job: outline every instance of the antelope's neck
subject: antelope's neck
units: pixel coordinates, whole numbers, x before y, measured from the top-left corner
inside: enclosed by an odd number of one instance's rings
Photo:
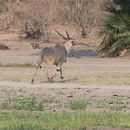
[[[68,55],[69,51],[70,53],[71,47],[69,44],[65,43],[64,46],[67,52]]]

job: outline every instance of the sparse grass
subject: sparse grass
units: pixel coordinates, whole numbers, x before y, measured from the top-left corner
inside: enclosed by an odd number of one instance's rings
[[[45,114],[39,113],[0,113],[0,130],[31,130],[56,129],[64,129],[70,130],[73,129],[78,130],[84,128],[86,128],[90,126],[94,127],[98,126],[102,126],[107,127],[107,126],[112,127],[117,127],[130,128],[130,114],[112,113],[103,112],[99,113],[85,113],[78,111],[71,113],[64,112],[64,113],[43,113]]]
[[[29,72],[27,73],[24,73],[22,71],[20,75],[20,73],[15,75],[2,75],[4,76],[0,75],[0,81],[5,81],[18,82],[31,82],[32,77],[33,73],[32,76],[30,72],[30,75]],[[46,77],[47,76],[44,76],[38,75],[35,80],[35,81],[39,82],[48,81]],[[29,74],[28,76],[27,74]]]
[[[60,89],[57,93],[57,95],[65,95],[65,93]]]
[[[91,93],[93,91],[91,89],[87,89],[86,91],[87,93]]]
[[[27,63],[25,64],[11,64],[3,65],[5,64],[0,64],[0,67],[6,68],[4,67],[8,68],[10,67],[15,68],[19,68],[17,67],[22,68],[26,68],[35,67],[35,65]]]
[[[69,75],[64,75],[64,79],[62,80],[57,76],[54,80],[53,84],[54,83],[73,83],[83,85],[88,85],[86,84],[93,85],[117,85],[121,86],[122,85],[126,85],[126,86],[130,85],[130,73],[118,72],[109,72],[97,73],[95,72],[94,74],[90,73],[86,73],[85,75],[78,74],[76,73],[75,75],[67,74]],[[21,67],[18,66],[14,67],[1,67],[0,70],[0,81],[4,81],[21,82],[30,82],[32,78],[33,72],[32,70],[35,70],[35,68],[29,67]],[[35,81],[40,82],[47,81],[46,75],[42,72],[41,74],[38,70],[38,74],[35,80]]]
[[[90,74],[92,73],[88,74],[86,72],[86,75],[81,75],[81,74],[74,76],[76,75],[65,75],[65,79],[64,80],[60,80],[59,77],[56,81],[54,78],[54,83],[73,83],[81,85],[115,85],[122,86],[122,85],[126,86],[130,85],[130,73],[126,73],[120,72],[121,73],[113,72],[105,72],[103,73],[98,73]]]
[[[119,111],[125,109],[130,109],[127,107],[129,103],[129,101],[125,99],[125,100],[120,97],[115,97],[117,98],[113,98],[108,100],[95,100],[96,107],[95,105],[96,108],[101,108],[108,109],[112,111]]]
[[[44,110],[44,106],[42,102],[40,101],[38,104],[36,101],[36,97],[32,94],[28,97],[22,97],[24,98],[16,97],[12,98],[8,97],[8,99],[4,102],[6,103],[3,103],[0,107],[0,109],[4,109],[8,110],[12,109],[21,110],[29,110],[33,111],[36,110],[43,111]]]
[[[0,81],[5,81],[20,82],[31,82],[32,77],[34,73],[33,73],[35,69],[36,68],[28,67],[21,67],[17,66],[19,67],[1,67],[0,70]],[[36,81],[39,81],[40,82],[45,80],[46,82],[47,80],[45,75],[44,77],[42,72],[41,74],[39,71],[37,78],[36,76]]]
[[[120,73],[114,72],[116,73],[110,72],[111,73],[107,72],[102,73],[88,74],[87,73],[84,77],[84,75],[80,75],[78,76],[78,80],[73,81],[78,84],[87,85],[87,84],[92,85],[96,85],[94,84],[99,85],[115,85],[122,86],[122,85],[126,86],[130,85],[130,79],[129,81],[130,77],[130,73]],[[71,82],[73,82],[72,80]]]
[[[22,92],[23,91],[22,88],[18,88],[20,89],[17,91]]]
[[[73,100],[75,101],[71,101],[70,104],[69,104],[71,109],[74,110],[84,110],[87,106],[88,103],[87,102],[82,100],[80,101]]]

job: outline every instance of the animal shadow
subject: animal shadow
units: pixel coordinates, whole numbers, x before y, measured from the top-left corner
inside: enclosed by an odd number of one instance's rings
[[[42,83],[66,83],[76,81],[79,79],[76,77],[73,78],[69,79],[56,80],[51,81],[53,82],[45,81],[40,82]]]
[[[83,56],[86,57],[93,56],[97,56],[98,54],[92,50],[88,49],[90,50],[76,50],[72,49],[68,55],[68,57],[72,57],[79,58]]]

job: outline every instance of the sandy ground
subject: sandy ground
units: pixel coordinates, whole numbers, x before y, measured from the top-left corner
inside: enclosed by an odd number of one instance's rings
[[[44,73],[40,69],[35,82],[33,85],[30,82],[35,69],[36,68],[29,66],[31,67],[25,65],[28,64],[36,65],[38,55],[40,50],[34,50],[31,46],[31,41],[17,41],[13,39],[9,40],[5,40],[4,43],[10,47],[10,50],[4,51],[0,50],[0,61],[1,65],[0,72],[0,95],[1,105],[7,97],[7,92],[11,96],[28,96],[33,93],[39,98],[37,99],[42,99],[44,103],[53,103],[52,108],[54,110],[60,111],[66,109],[65,105],[74,100],[85,100],[92,103],[87,107],[86,111],[101,111],[105,109],[107,110],[112,110],[112,107],[109,109],[108,106],[120,105],[117,107],[121,107],[120,112],[130,112],[130,57],[105,58],[101,58],[97,57],[95,53],[87,46],[77,46],[73,48],[67,59],[67,63],[63,64],[63,72],[64,78],[63,80],[56,78],[53,83],[48,83]],[[18,67],[9,67],[22,64],[26,66],[21,67],[17,66]],[[43,44],[43,46],[52,46],[54,45],[48,44]],[[59,104],[63,107],[59,108],[57,107],[56,104]],[[121,102],[118,104],[114,104],[117,100]],[[50,70],[53,72],[55,70],[54,68]],[[104,105],[100,102],[104,102],[105,106]]]

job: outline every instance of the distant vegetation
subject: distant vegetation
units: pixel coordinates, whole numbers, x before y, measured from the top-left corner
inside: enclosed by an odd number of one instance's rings
[[[114,0],[114,2],[114,3],[112,3],[108,3],[105,8],[107,10],[105,11],[111,14],[107,17],[104,25],[103,28],[100,33],[100,36],[103,36],[103,39],[99,47],[99,49],[101,56],[118,56],[122,50],[123,51],[125,49],[129,49],[130,47],[130,0]],[[116,6],[114,4],[115,2],[115,4],[119,6]]]
[[[101,6],[103,1],[106,1],[104,0],[97,0],[99,1],[93,0],[49,0],[51,1],[45,0],[35,0],[31,1],[25,0],[2,0],[0,3],[0,27],[3,31],[5,29],[4,25],[10,27],[14,24],[19,27],[20,27],[22,31],[26,34],[25,38],[33,38],[37,39],[43,36],[49,35],[50,31],[49,29],[52,25],[57,24],[70,24],[74,26],[75,26],[76,32],[84,38],[90,33],[92,28],[99,25],[100,24],[101,12]]]
[[[130,0],[112,0],[114,1],[108,0],[48,0],[32,0],[34,1],[26,0],[0,0],[0,31],[6,30],[10,28],[15,25],[15,27],[21,29],[21,34],[25,34],[23,38],[28,39],[38,39],[42,37],[47,38],[51,37],[51,32],[53,25],[58,24],[62,24],[62,25],[66,24],[66,23],[75,27],[75,31],[77,35],[85,39],[92,30],[100,30],[100,34],[102,41],[98,48],[99,53],[100,51],[100,56],[118,56],[123,51],[130,50]],[[94,37],[97,38],[97,35],[94,34]]]

